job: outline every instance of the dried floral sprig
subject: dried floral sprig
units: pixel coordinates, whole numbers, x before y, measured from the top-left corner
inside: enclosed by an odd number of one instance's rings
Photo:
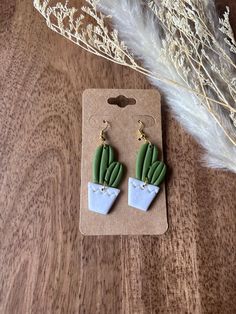
[[[65,37],[89,52],[103,57],[111,61],[115,61],[116,63],[138,69],[139,65],[135,62],[134,58],[125,45],[123,41],[119,41],[118,36],[118,32],[115,30],[109,31],[106,25],[106,21],[109,17],[97,12],[96,7],[98,0],[86,0],[87,6],[80,7],[81,13],[79,16],[75,17],[75,13],[79,10],[68,6],[69,1],[65,1],[65,3],[58,2],[54,5],[50,5],[50,0],[34,0],[34,7],[45,17],[48,27]],[[85,17],[88,16],[93,19],[93,23],[84,23]]]
[[[165,62],[165,57],[168,56],[168,60],[171,59],[172,63],[187,86],[199,92],[198,95],[203,95],[206,97],[200,97],[202,103],[216,120],[222,128],[231,141],[235,146],[236,106],[235,107],[236,95],[235,83],[236,75],[236,67],[229,52],[220,45],[219,39],[224,40],[230,48],[231,52],[235,53],[235,42],[233,32],[229,22],[229,7],[226,11],[223,18],[218,20],[221,26],[219,29],[227,37],[219,37],[219,33],[214,20],[206,16],[203,2],[187,0],[177,1],[170,1],[162,0],[158,2],[148,0],[147,4],[153,11],[165,33],[163,40],[163,62]],[[225,117],[221,110],[228,111],[228,117],[232,120],[233,126],[226,124],[222,121]],[[218,103],[210,101],[211,97],[219,101]]]
[[[208,163],[216,167],[223,167],[236,171],[235,149],[236,143],[235,127],[236,123],[236,78],[235,71],[236,67],[232,55],[236,50],[235,41],[229,21],[229,11],[228,8],[217,27],[217,20],[211,12],[215,13],[215,9],[211,1],[187,0],[161,0],[157,2],[146,0],[146,7],[142,5],[141,1],[117,0],[87,0],[85,5],[79,10],[69,6],[69,1],[53,5],[51,0],[34,0],[34,5],[45,18],[49,27],[88,51],[112,61],[129,67],[149,77],[157,86],[162,87],[161,83],[170,85],[176,92],[181,90],[187,94],[190,103],[183,106],[179,106],[186,115],[181,121],[185,124],[189,131],[196,136],[211,156]],[[224,149],[219,158],[215,156],[209,141],[212,137],[212,132],[204,132],[203,125],[209,128],[215,128],[215,134]],[[116,28],[110,30],[107,26],[110,22],[115,23],[125,41],[120,40]],[[145,61],[143,66],[137,63],[131,51]],[[200,124],[198,132],[194,121],[194,127],[191,131],[191,122],[197,117]],[[208,118],[206,111],[217,123],[218,127],[214,125],[210,117],[207,125]],[[141,49],[142,41],[144,41],[149,49]],[[197,110],[194,117],[190,117],[191,109]],[[93,23],[86,23],[86,17],[92,18]],[[97,11],[97,6],[107,14],[105,15]],[[223,136],[220,132],[219,126],[226,137],[223,144]],[[179,118],[181,114],[176,108],[175,112]],[[168,75],[162,70],[163,66],[167,69]],[[130,28],[130,32],[126,31],[125,27]],[[194,97],[188,96],[190,91]],[[225,42],[225,46],[221,46],[222,42]],[[206,133],[202,137],[200,133]],[[153,32],[151,37],[149,31]],[[149,42],[145,38],[150,38]],[[187,122],[187,113],[189,117]]]

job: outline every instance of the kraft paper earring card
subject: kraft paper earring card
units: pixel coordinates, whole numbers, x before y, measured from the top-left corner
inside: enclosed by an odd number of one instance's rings
[[[158,189],[158,194],[147,210],[141,210],[128,205],[128,192],[129,178],[135,174],[137,166],[136,162],[140,155],[140,142],[138,139],[139,122],[141,121],[145,127],[145,134],[151,141],[153,145],[158,151],[159,165],[163,160],[161,114],[161,99],[159,94],[156,90],[94,89],[84,90],[82,102],[82,145],[81,168],[80,207],[80,230],[83,235],[159,235],[165,233],[168,228],[165,186],[165,180]],[[99,204],[93,203],[95,211],[91,210],[91,194],[91,179],[96,186],[96,199],[98,193],[105,196],[113,187],[109,186],[110,181],[106,181],[106,172],[110,174],[109,178],[113,177],[109,170],[113,165],[107,165],[107,170],[103,167],[105,162],[109,160],[109,154],[105,151],[106,145],[114,147],[114,155],[123,165],[122,180],[119,180],[119,192],[109,211],[105,211],[106,203],[103,211],[103,204],[99,197]],[[94,170],[98,171],[101,167],[104,171],[104,181],[95,182]],[[149,186],[144,177],[144,189]],[[104,152],[100,159],[98,152]],[[106,134],[100,132],[106,129]],[[107,141],[101,143],[101,138]],[[108,124],[104,129],[104,122]],[[118,176],[115,170],[114,175]],[[140,192],[137,197],[141,197]]]

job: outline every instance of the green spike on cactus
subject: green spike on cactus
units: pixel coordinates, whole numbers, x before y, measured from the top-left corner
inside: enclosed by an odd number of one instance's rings
[[[162,161],[158,161],[158,150],[156,146],[150,143],[146,143],[141,146],[141,147],[138,153],[138,154],[136,162],[136,177],[137,179],[148,183],[157,186],[161,184],[161,183],[164,179],[166,172],[166,166]]]
[[[104,184],[110,187],[112,187],[117,188],[119,185],[121,181],[123,174],[123,166],[121,163],[114,161],[114,152],[112,147],[108,145],[102,145],[97,148],[94,156],[93,165],[93,182],[99,184],[103,185]]]
[[[152,164],[156,161],[157,161],[158,155],[158,151],[156,146],[151,144],[147,142],[148,143],[143,144],[140,149],[137,157],[136,166],[136,175],[137,179],[144,181],[146,180],[148,172]]]
[[[166,171],[166,165],[161,161],[160,163],[158,160],[158,164],[154,165],[153,169],[152,170],[153,174],[151,178],[150,179],[150,184],[158,186],[161,184],[165,177]],[[150,173],[151,171],[152,166],[150,169]]]
[[[106,185],[110,186],[111,187],[117,188],[118,187],[120,182],[122,178],[123,172],[123,166],[121,163],[117,162],[112,162],[108,168],[106,173],[105,180]]]

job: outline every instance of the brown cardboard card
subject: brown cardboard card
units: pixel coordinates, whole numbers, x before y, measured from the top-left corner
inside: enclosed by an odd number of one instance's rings
[[[157,145],[159,152],[159,159],[162,160],[162,142],[161,111],[160,94],[155,90],[149,90],[89,89],[84,91],[82,103],[82,150],[81,173],[80,212],[80,230],[82,234],[87,235],[156,235],[165,233],[168,227],[167,218],[165,183],[161,183],[160,191],[147,212],[142,211],[128,206],[128,177],[135,177],[135,172],[136,156],[142,142],[138,141],[138,130],[140,126],[137,120],[141,120],[145,126],[144,131],[152,143]],[[110,126],[106,132],[107,143],[113,147],[115,151],[117,160],[124,164],[125,168],[125,173],[121,184],[119,187],[120,193],[111,210],[107,215],[98,214],[88,210],[88,182],[92,182],[92,162],[96,147],[100,144],[99,137],[100,132],[104,126],[104,120],[109,121]],[[131,102],[127,105],[127,99]]]

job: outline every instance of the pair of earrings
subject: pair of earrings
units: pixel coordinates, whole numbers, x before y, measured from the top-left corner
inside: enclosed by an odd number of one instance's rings
[[[104,120],[106,124],[105,128],[101,131],[100,135],[101,145],[98,146],[95,153],[93,161],[93,182],[88,182],[88,206],[89,210],[102,214],[108,214],[109,211],[114,203],[120,192],[118,188],[123,176],[123,165],[119,162],[115,160],[115,156],[113,148],[106,143],[105,132],[110,125],[108,121]],[[146,212],[159,191],[159,186],[164,179],[166,172],[166,166],[163,162],[158,160],[158,148],[148,140],[143,130],[144,126],[143,122],[139,120],[138,123],[140,124],[139,133],[139,141],[143,140],[146,142],[140,146],[136,161],[136,173],[135,178],[129,178],[128,189],[128,205]]]

